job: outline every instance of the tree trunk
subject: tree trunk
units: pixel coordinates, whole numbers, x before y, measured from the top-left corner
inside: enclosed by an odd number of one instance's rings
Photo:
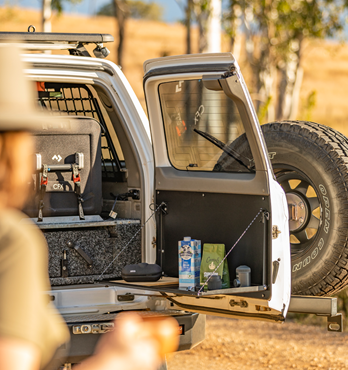
[[[51,20],[52,13],[51,6],[51,0],[42,0],[42,31],[45,32],[50,32],[52,31]]]
[[[186,16],[186,54],[190,54],[192,53],[191,46],[191,30],[192,10],[192,0],[187,0],[187,5],[185,10]]]
[[[210,9],[207,21],[207,31],[206,29],[207,37],[207,52],[214,53],[221,52],[221,0],[210,0]]]
[[[300,96],[300,92],[302,84],[303,76],[303,69],[300,65],[297,70],[295,83],[292,96],[292,105],[291,107],[289,119],[293,120],[297,118]]]
[[[196,18],[197,20],[199,31],[198,50],[199,53],[203,53],[205,51],[207,44],[205,28],[204,22],[202,14],[201,14]]]
[[[123,64],[123,59],[124,43],[125,29],[125,25],[128,14],[128,10],[127,5],[125,0],[114,0],[115,18],[117,19],[118,27],[119,42],[117,48],[117,64],[121,66],[122,68]]]
[[[299,101],[299,95],[301,87],[303,75],[303,70],[301,66],[301,40],[299,43],[299,49],[286,64],[280,73],[281,77],[278,89],[277,115],[277,119],[281,120],[286,119],[295,119],[297,114],[298,107]]]
[[[234,56],[238,63],[240,60],[241,53],[242,47],[242,42],[243,36],[241,32],[238,32],[238,30],[236,27],[236,33],[235,37],[231,39],[231,50]]]
[[[199,0],[198,1],[194,1],[194,10],[195,16],[199,31],[198,42],[198,52],[201,53],[205,52],[207,47],[207,34],[208,20],[211,12],[209,6],[208,9],[203,7]]]

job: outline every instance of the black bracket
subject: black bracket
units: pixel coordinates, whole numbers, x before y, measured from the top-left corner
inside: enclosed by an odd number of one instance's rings
[[[160,207],[162,214],[166,215],[167,213],[168,215],[168,207],[166,203],[162,202],[160,206]]]
[[[75,48],[77,49],[69,49],[69,54],[72,55],[78,56],[91,57],[91,56],[85,47],[83,43],[79,42],[77,47]]]
[[[127,293],[123,295],[117,295],[117,300],[121,302],[125,302],[134,301],[134,294],[128,293]]]
[[[127,192],[128,197],[132,197],[132,199],[137,200],[141,199],[140,198],[140,191],[137,189],[133,189],[129,190],[128,194]]]
[[[268,222],[270,218],[270,215],[268,211],[264,210],[263,209],[261,216],[261,221],[259,222],[264,223],[265,223],[266,219]]]
[[[63,252],[63,257],[61,261],[61,275],[64,279],[65,278],[69,276],[68,271],[68,263],[67,254],[67,250],[64,249]]]
[[[67,244],[68,247],[75,250],[87,263],[89,268],[91,268],[93,264],[93,262],[91,258],[89,257],[87,253],[82,250],[80,246],[75,243],[76,242],[69,241]]]

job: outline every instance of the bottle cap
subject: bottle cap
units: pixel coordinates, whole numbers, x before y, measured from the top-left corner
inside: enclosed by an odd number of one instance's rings
[[[184,236],[184,241],[191,241],[191,237],[187,236],[185,238]]]
[[[236,268],[236,273],[249,273],[251,272],[251,268],[249,266],[243,265],[241,265]]]

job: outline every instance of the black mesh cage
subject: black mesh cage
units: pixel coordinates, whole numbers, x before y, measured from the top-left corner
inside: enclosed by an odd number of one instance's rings
[[[49,83],[45,82],[43,90],[38,92],[39,102],[42,108],[64,114],[75,116],[82,116],[91,117],[97,120],[101,127],[101,149],[102,171],[103,181],[120,181],[122,177],[121,165],[114,147],[97,99],[93,95],[90,89],[84,85]]]

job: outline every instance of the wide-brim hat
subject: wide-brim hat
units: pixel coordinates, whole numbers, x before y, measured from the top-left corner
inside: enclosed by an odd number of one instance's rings
[[[52,117],[46,113],[39,110],[38,101],[33,82],[29,81],[24,74],[24,69],[30,67],[22,61],[20,54],[20,49],[15,44],[2,44],[0,47],[0,131],[35,131],[44,127]]]

